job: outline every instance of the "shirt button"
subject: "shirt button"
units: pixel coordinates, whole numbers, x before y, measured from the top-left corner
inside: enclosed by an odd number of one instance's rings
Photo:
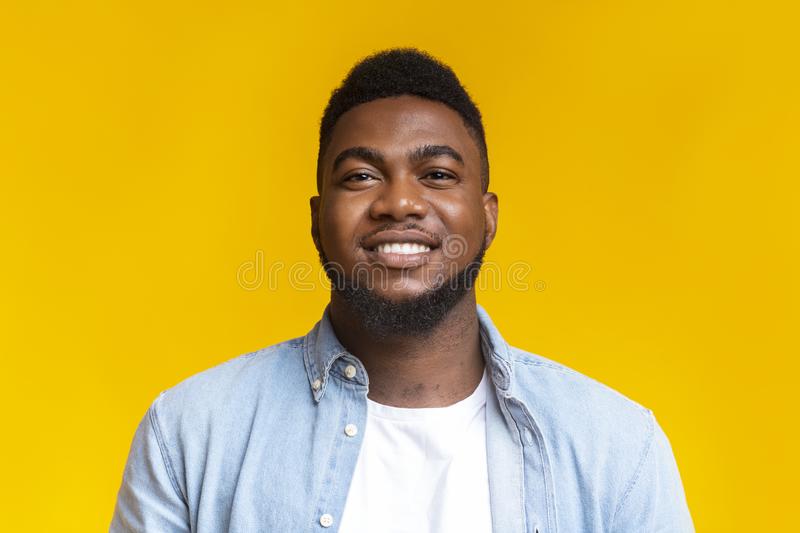
[[[319,379],[315,379],[312,383],[312,389],[316,391],[320,389],[321,385],[321,380]]]
[[[329,514],[325,513],[327,514],[322,514],[319,520],[321,526],[326,528],[330,527],[333,523],[333,517]]]
[[[357,372],[355,366],[351,365],[347,365],[344,370],[345,376],[349,379],[350,379],[354,378]]]
[[[531,431],[528,427],[524,427],[523,432],[523,433],[525,440],[529,446],[534,444],[533,436]]]
[[[352,424],[347,424],[344,429],[345,433],[348,437],[353,437],[358,434],[358,429],[356,425]]]

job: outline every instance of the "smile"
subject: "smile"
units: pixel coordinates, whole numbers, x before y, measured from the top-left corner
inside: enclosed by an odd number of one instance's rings
[[[438,250],[440,243],[439,238],[425,232],[414,230],[399,231],[395,230],[384,230],[365,239],[362,245],[364,251],[369,261],[381,264],[391,269],[410,269],[418,267],[430,261],[434,251]]]
[[[427,245],[423,244],[405,242],[403,243],[383,243],[376,246],[375,251],[384,254],[393,254],[410,255],[429,252],[431,248]]]
[[[363,248],[368,262],[381,265],[391,270],[411,270],[426,264],[432,260],[434,252],[439,248],[429,246],[425,244],[406,242],[393,242],[391,243],[381,243],[369,248]]]

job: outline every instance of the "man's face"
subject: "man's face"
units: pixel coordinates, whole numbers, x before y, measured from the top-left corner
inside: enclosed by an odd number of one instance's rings
[[[401,96],[376,100],[351,108],[337,122],[321,161],[321,194],[311,199],[312,235],[322,257],[354,282],[371,284],[372,294],[392,302],[411,300],[429,292],[461,271],[492,242],[496,230],[497,199],[494,193],[482,193],[480,155],[477,145],[458,113],[441,103],[412,96]]]

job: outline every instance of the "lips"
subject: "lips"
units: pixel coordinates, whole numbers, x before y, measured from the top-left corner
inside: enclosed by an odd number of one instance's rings
[[[416,230],[383,230],[369,237],[363,241],[362,246],[369,250],[375,250],[379,245],[390,244],[413,244],[424,245],[431,249],[438,248],[440,243],[437,239],[423,232]]]
[[[414,230],[399,231],[393,230],[385,230],[365,239],[362,245],[367,256],[372,262],[380,263],[389,268],[405,269],[419,266],[429,261],[432,253],[438,249],[440,245],[438,240],[422,232]]]

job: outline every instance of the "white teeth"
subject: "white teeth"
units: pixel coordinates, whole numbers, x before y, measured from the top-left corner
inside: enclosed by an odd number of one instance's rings
[[[376,250],[381,253],[406,254],[411,254],[422,253],[430,251],[430,247],[424,244],[410,243],[385,243],[377,246]]]

